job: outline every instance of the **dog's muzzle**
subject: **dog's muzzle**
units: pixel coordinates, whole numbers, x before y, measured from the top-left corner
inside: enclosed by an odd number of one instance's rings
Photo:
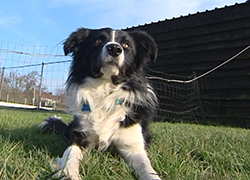
[[[122,47],[118,44],[112,43],[114,44],[108,44],[106,47],[106,49],[109,55],[113,57],[118,57],[122,52]]]
[[[124,58],[124,51],[121,45],[115,42],[108,42],[104,47],[102,53],[102,57],[101,55],[104,65],[109,65],[119,67],[123,64]]]

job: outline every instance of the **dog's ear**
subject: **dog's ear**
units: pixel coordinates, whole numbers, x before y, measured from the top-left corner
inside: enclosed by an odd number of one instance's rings
[[[66,41],[64,43],[64,54],[67,55],[70,53],[71,53],[75,54],[77,51],[80,43],[90,34],[90,30],[88,29],[83,28],[79,28],[78,30],[70,34],[70,35]]]
[[[128,33],[134,38],[137,48],[138,50],[139,48],[139,52],[143,52],[139,55],[140,57],[140,59],[148,61],[148,60],[155,61],[157,57],[158,50],[157,45],[154,40],[149,34],[144,31],[133,31]]]

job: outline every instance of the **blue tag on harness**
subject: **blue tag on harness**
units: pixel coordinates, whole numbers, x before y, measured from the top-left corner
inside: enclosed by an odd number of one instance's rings
[[[116,105],[121,105],[123,102],[123,100],[121,99],[116,99],[115,104]]]
[[[91,110],[89,106],[90,105],[84,104],[83,105],[81,111],[89,111],[90,113]]]
[[[87,104],[83,104],[81,111],[87,111],[91,112],[90,106]],[[116,99],[115,104],[116,105],[122,105],[123,101],[123,99]]]

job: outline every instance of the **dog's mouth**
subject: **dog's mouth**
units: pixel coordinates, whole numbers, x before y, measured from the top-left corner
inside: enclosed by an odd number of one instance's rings
[[[118,60],[116,58],[112,58],[110,59],[105,62],[104,63],[104,67],[106,65],[110,66],[114,66],[118,67],[119,65]]]
[[[102,73],[102,77],[105,78],[110,79],[112,75],[118,75],[119,73],[119,62],[118,60],[113,58],[108,58],[110,59],[106,59],[103,63],[102,68],[101,66],[100,72]]]

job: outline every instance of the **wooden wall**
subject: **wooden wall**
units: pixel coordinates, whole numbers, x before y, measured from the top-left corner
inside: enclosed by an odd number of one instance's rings
[[[151,65],[152,70],[162,71],[166,73],[187,76],[195,72],[197,76],[211,69],[230,58],[249,45],[250,45],[250,1],[244,3],[222,8],[186,16],[130,28],[126,30],[142,30],[146,31],[153,36],[158,45],[159,50],[157,62]],[[247,50],[245,53],[212,73],[200,79],[198,82],[200,88],[202,113],[200,114],[200,118],[203,117],[208,122],[214,124],[219,124],[244,127],[250,127],[250,50]]]

